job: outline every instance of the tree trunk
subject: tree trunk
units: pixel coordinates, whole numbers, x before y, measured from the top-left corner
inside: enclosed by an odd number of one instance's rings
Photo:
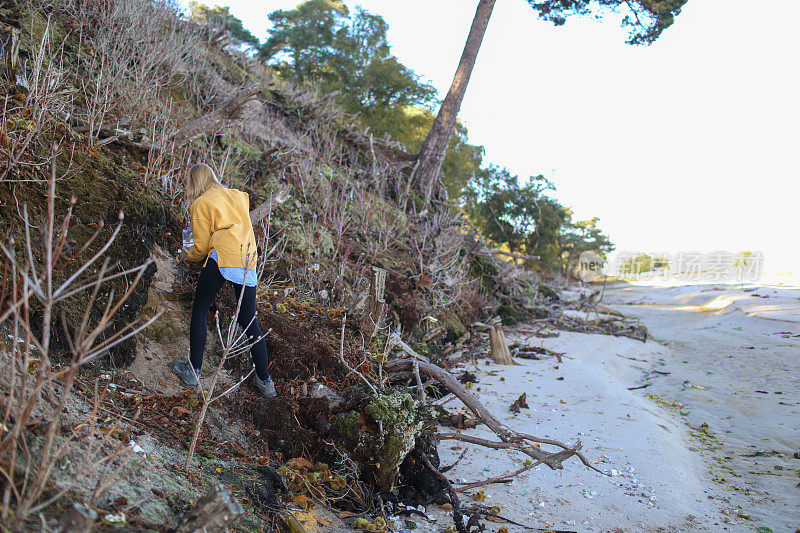
[[[379,332],[382,327],[386,312],[386,303],[384,298],[386,275],[386,270],[374,266],[370,286],[370,291],[366,309],[361,321],[360,328],[369,341]]]
[[[427,203],[431,199],[446,152],[451,137],[454,131],[457,117],[469,80],[479,50],[496,0],[480,0],[472,24],[459,64],[449,91],[442,104],[438,114],[427,137],[422,146],[418,158],[418,165],[415,175]]]

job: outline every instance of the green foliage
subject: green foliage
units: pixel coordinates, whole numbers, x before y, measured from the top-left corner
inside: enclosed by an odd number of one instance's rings
[[[250,45],[257,49],[260,45],[259,39],[254,36],[251,32],[244,28],[242,21],[233,15],[227,6],[218,6],[210,7],[192,0],[189,5],[192,18],[201,23],[207,24],[212,27],[226,30],[230,32],[232,36],[243,44]]]
[[[622,26],[630,29],[628,44],[645,45],[653,43],[660,36],[663,31],[674,23],[674,19],[688,0],[548,0],[544,1],[528,0],[532,8],[537,11],[543,19],[552,22],[556,25],[563,25],[569,15],[585,15],[598,14],[604,11],[620,12],[624,14]]]
[[[555,200],[543,193],[554,188],[551,182],[542,176],[532,176],[525,184],[520,184],[518,177],[513,175],[506,169],[494,166],[480,170],[472,181],[465,197],[468,213],[476,222],[486,236],[496,243],[507,245],[510,251],[539,255],[546,264],[557,262],[559,256],[558,241],[559,231],[568,220],[569,212]]]
[[[562,232],[559,242],[563,257],[565,269],[568,271],[573,267],[578,260],[581,254],[586,251],[592,251],[604,255],[610,252],[615,248],[608,236],[603,233],[597,226],[600,218],[594,217],[588,220],[579,221],[566,225]]]
[[[271,60],[282,72],[290,74],[301,83],[308,81],[325,82],[334,74],[328,70],[336,55],[336,41],[340,33],[346,32],[343,21],[349,16],[349,10],[342,2],[334,0],[310,0],[300,3],[294,10],[276,10],[268,16],[274,27],[269,31],[269,38],[258,53],[263,59]]]
[[[338,91],[341,106],[379,137],[387,135],[404,145],[410,153],[418,152],[433,123],[435,115],[430,108],[436,101],[436,90],[393,56],[387,40],[388,25],[381,17],[359,8],[352,13],[343,2],[330,0],[307,0],[291,10],[274,11],[269,17],[274,26],[260,54],[286,76],[300,83],[314,83],[326,93]],[[464,185],[481,166],[484,148],[467,143],[468,133],[466,127],[459,123],[450,141],[441,176],[450,198],[459,198],[463,191]]]
[[[359,8],[352,14],[343,2],[331,0],[307,0],[291,10],[273,11],[268,17],[273,24],[269,38],[260,51],[261,57],[270,61],[279,71],[301,83],[317,83],[324,92],[340,91],[343,107],[350,113],[361,113],[369,109],[414,105],[429,105],[435,100],[435,88],[421,81],[415,73],[400,63],[391,53],[387,38],[388,25],[381,17]]]
[[[463,196],[463,204],[469,218],[475,222],[484,235],[499,245],[506,245],[510,251],[539,256],[537,266],[546,270],[565,269],[585,250],[592,250],[604,254],[614,249],[610,240],[597,226],[598,218],[573,223],[571,211],[546,193],[554,191],[554,185],[542,175],[532,176],[523,184],[506,169],[495,166],[479,169],[469,183]]]

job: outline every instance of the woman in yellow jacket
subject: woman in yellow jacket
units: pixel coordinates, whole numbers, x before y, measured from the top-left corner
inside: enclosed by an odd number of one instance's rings
[[[212,302],[225,281],[232,282],[236,293],[237,301],[244,290],[237,321],[252,342],[258,339],[251,347],[251,354],[255,369],[253,380],[255,387],[268,399],[276,396],[275,386],[269,375],[266,343],[256,317],[256,289],[257,283],[256,260],[256,242],[249,214],[249,198],[247,194],[239,190],[222,187],[210,166],[203,164],[193,166],[188,172],[185,196],[190,203],[191,226],[194,244],[188,252],[188,261],[205,261],[196,288],[190,327],[190,361],[175,361],[171,369],[187,387],[197,387],[197,378],[200,374],[207,336],[206,319]]]

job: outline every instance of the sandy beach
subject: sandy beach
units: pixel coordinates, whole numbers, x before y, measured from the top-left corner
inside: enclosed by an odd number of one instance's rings
[[[477,374],[480,382],[472,387],[482,401],[508,425],[532,434],[572,442],[580,438],[585,455],[608,475],[602,475],[584,467],[578,460],[567,461],[563,470],[555,472],[543,466],[521,475],[510,483],[484,486],[485,503],[501,507],[501,514],[532,528],[580,531],[754,531],[758,528],[793,532],[800,527],[800,454],[800,368],[800,289],[779,286],[717,285],[664,286],[619,284],[606,289],[603,303],[630,317],[638,318],[649,330],[647,343],[621,337],[564,332],[553,338],[536,338],[525,325],[507,330],[508,341],[540,346],[565,354],[560,365],[553,356],[538,360],[517,359],[519,366],[500,366],[482,359],[462,367]],[[472,482],[518,468],[525,458],[447,440],[440,445],[442,465],[452,464],[468,446],[467,454],[447,476],[457,482]],[[450,522],[449,512],[431,506],[428,511],[437,518],[436,525],[421,520],[420,528],[433,531]],[[529,407],[516,414],[508,410],[511,403],[525,391]],[[491,434],[484,425],[467,432],[488,438]],[[463,501],[470,502],[477,489],[461,493]],[[506,524],[510,531],[525,531],[524,527]]]

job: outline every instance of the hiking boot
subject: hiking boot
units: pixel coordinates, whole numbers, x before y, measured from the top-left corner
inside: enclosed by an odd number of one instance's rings
[[[277,396],[277,392],[273,381],[269,377],[265,380],[261,380],[254,372],[253,377],[253,383],[257,390],[265,397],[269,399],[273,398]]]
[[[173,363],[172,367],[172,371],[181,381],[186,387],[192,388],[196,388],[198,384],[197,377],[190,364],[188,361],[178,360]],[[198,371],[195,373],[199,376],[200,372]]]

